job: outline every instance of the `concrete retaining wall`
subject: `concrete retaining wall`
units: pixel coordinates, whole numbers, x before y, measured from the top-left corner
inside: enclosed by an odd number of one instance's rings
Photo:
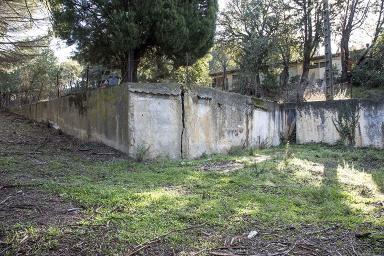
[[[338,116],[340,112],[351,106],[356,107],[358,120],[355,131],[355,142],[357,147],[369,147],[384,148],[384,104],[380,102],[361,100],[350,100],[346,101],[318,102],[302,103],[304,104],[297,108],[297,142],[301,144],[310,143],[319,143],[336,144],[340,139],[340,135],[336,128],[334,123],[338,120]]]
[[[183,140],[183,156],[190,158],[200,157],[203,154],[224,153],[235,147],[257,147],[261,145],[270,146],[280,145],[280,135],[282,128],[282,116],[279,105],[275,103],[255,100],[250,97],[237,94],[229,93],[209,88],[197,88],[185,93],[184,97],[185,119],[185,128]]]
[[[197,158],[204,154],[225,153],[234,147],[248,147],[275,146],[281,144],[281,136],[296,126],[296,141],[301,144],[310,143],[320,143],[335,144],[341,139],[334,123],[341,111],[350,105],[355,106],[358,111],[359,120],[355,130],[355,142],[357,147],[371,147],[384,148],[384,103],[369,101],[341,101],[304,103],[297,107],[293,104],[280,105],[276,103],[263,101],[242,95],[224,92],[210,88],[197,88],[182,92],[180,85],[156,84],[130,84],[112,88],[100,89],[61,98],[47,102],[41,102],[12,109],[12,111],[38,121],[51,122],[65,133],[86,141],[94,141],[103,143],[135,157],[142,152],[146,152],[146,158],[167,157],[172,159],[189,158]]]
[[[84,140],[101,142],[126,153],[132,157],[136,157],[139,152],[146,151],[147,158],[168,157],[174,159],[199,157],[203,154],[225,153],[233,147],[250,147],[279,145],[281,133],[287,121],[288,112],[276,103],[260,101],[246,96],[224,92],[209,88],[197,88],[182,93],[181,87],[177,85],[157,84],[130,84],[112,88],[100,89],[80,94],[63,97],[49,102],[42,102],[17,108],[10,110],[35,120],[55,123],[63,132]]]

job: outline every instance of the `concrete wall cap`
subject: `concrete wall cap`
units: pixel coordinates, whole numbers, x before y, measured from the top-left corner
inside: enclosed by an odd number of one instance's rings
[[[181,86],[177,84],[167,84],[159,83],[155,84],[133,83],[128,83],[124,85],[126,85],[128,89],[128,91],[133,92],[149,94],[156,95],[171,95],[176,96],[181,95]]]

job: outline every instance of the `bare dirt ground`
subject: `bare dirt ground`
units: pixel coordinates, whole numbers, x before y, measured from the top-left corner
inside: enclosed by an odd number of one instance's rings
[[[55,179],[50,175],[43,173],[29,172],[29,165],[25,165],[24,170],[18,170],[15,175],[0,168],[0,255],[138,255],[208,255],[225,256],[260,255],[382,255],[373,252],[372,247],[384,245],[376,245],[364,239],[372,234],[344,228],[338,225],[330,225],[325,227],[313,225],[290,226],[277,223],[274,227],[266,227],[261,223],[250,221],[248,227],[238,234],[229,234],[217,233],[213,227],[202,227],[197,229],[181,231],[200,238],[208,240],[212,239],[219,240],[222,246],[202,249],[175,248],[170,246],[166,236],[155,238],[146,243],[135,245],[117,245],[118,241],[110,240],[117,228],[112,225],[102,226],[82,226],[79,222],[90,218],[89,214],[81,210],[82,206],[76,202],[65,200],[58,195],[53,195],[47,192],[35,182],[30,182],[36,179]],[[34,122],[13,114],[0,112],[0,157],[13,156],[15,160],[8,161],[25,161],[35,166],[44,165],[48,162],[57,158],[82,161],[112,161],[126,159],[125,155],[115,150],[103,145],[95,143],[83,143],[52,128],[47,125]],[[54,227],[64,230],[54,245],[48,237],[34,235],[39,229],[50,228],[45,234],[55,233]],[[226,170],[236,169],[238,166],[230,162],[222,162]],[[25,228],[30,225],[36,228],[25,232],[15,232],[21,227]],[[205,165],[199,168],[205,170],[212,169],[216,170],[217,166]],[[367,231],[373,228],[367,223]],[[377,229],[378,234],[384,231]]]
[[[2,170],[0,164],[0,255],[13,254],[23,255],[36,254],[31,252],[38,243],[45,241],[30,239],[33,235],[26,233],[18,242],[20,248],[14,248],[13,241],[4,241],[18,226],[57,227],[64,227],[74,225],[79,221],[87,218],[80,211],[79,206],[74,202],[64,200],[60,197],[49,194],[42,190],[39,185],[32,182],[35,178],[45,178],[49,179],[54,177],[44,177],[44,173],[29,172],[27,164],[24,170],[18,170],[19,175],[15,176]],[[34,122],[17,115],[4,112],[0,112],[0,157],[16,156],[18,161],[32,162],[35,166],[44,165],[51,160],[59,158],[67,158],[69,162],[75,160],[100,161],[112,161],[125,158],[124,154],[104,145],[96,143],[84,143],[52,128],[47,124]],[[83,250],[88,247],[81,244],[89,241],[77,237],[66,240],[64,237],[52,255],[74,255],[85,254]],[[97,240],[88,246],[96,246]]]

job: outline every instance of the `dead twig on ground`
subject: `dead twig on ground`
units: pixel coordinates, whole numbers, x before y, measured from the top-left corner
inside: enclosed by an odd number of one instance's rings
[[[0,251],[0,255],[5,255],[5,252],[9,250],[9,248],[10,250],[12,246],[9,246],[4,249],[5,250]]]
[[[20,204],[18,205],[12,205],[8,207],[11,209],[30,209],[37,208],[37,206],[36,205],[28,204]]]
[[[39,154],[43,154],[43,152],[0,152],[0,155],[4,156],[11,155],[27,155],[31,154],[29,155]]]
[[[319,230],[305,233],[305,235],[313,235],[325,232],[332,230],[336,228],[336,226],[333,226]]]
[[[118,153],[94,153],[96,152],[92,153],[94,155],[118,155]]]
[[[44,147],[45,146],[46,146],[49,141],[49,137],[47,137],[49,136],[45,137],[44,141],[35,149],[37,151]]]
[[[296,240],[292,245],[292,246],[285,250],[286,251],[270,254],[267,255],[270,256],[274,256],[283,255],[287,255],[292,251],[294,250],[296,246],[299,241],[300,240]]]
[[[13,197],[11,196],[6,197],[2,202],[1,200],[0,205],[4,203],[10,199],[11,198]]]
[[[141,251],[149,247],[150,245],[155,243],[159,241],[165,237],[173,233],[181,232],[193,229],[196,229],[201,227],[205,225],[206,224],[202,224],[200,225],[187,227],[187,228],[172,230],[162,235],[156,237],[150,240],[135,247],[132,252],[130,252],[125,256],[131,256],[135,255]]]
[[[208,251],[206,250],[210,250],[206,248],[204,249],[203,249],[191,254],[191,256],[196,256],[202,253]]]
[[[83,152],[87,151],[91,151],[91,149],[89,148],[79,148],[78,150]]]
[[[229,253],[215,252],[210,252],[209,254],[213,256],[240,256],[240,255]]]
[[[70,208],[72,209],[68,209],[67,212],[69,213],[79,211],[82,209],[78,208]]]

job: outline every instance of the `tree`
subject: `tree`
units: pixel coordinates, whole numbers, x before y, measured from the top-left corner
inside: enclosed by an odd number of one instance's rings
[[[59,92],[64,90],[71,86],[71,84],[80,78],[82,71],[82,67],[77,61],[71,60],[67,60],[59,65],[58,69],[57,78],[57,84]]]
[[[172,74],[171,79],[176,81],[180,83],[184,83],[190,86],[194,85],[205,86],[211,86],[212,82],[211,78],[209,74],[209,64],[212,58],[211,54],[208,54],[196,61],[192,66],[182,67],[177,68]]]
[[[242,72],[243,87],[246,93],[257,95],[260,94],[260,88],[261,82],[260,77],[260,73],[267,68],[266,63],[270,49],[273,44],[277,21],[274,11],[274,1],[266,0],[234,0],[228,4],[225,11],[223,12],[219,23],[223,29],[220,33],[220,40],[238,47],[240,58],[240,68]]]
[[[282,64],[282,70],[280,74],[280,80],[279,84],[281,89],[285,89],[288,95],[289,75],[289,68],[291,61],[299,59],[300,44],[299,40],[297,36],[298,30],[298,25],[295,19],[293,10],[289,4],[289,1],[283,0],[279,0],[275,8],[275,12],[278,18],[278,24],[277,28],[275,50],[278,56],[277,58],[277,62]]]
[[[336,12],[340,13],[339,18],[339,24],[338,29],[341,35],[340,47],[341,53],[342,72],[341,78],[343,82],[348,81],[348,75],[350,71],[350,59],[349,44],[352,33],[363,25],[366,19],[369,12],[370,6],[370,1],[362,0],[338,0],[335,4]]]
[[[372,42],[363,53],[359,59],[356,65],[360,65],[371,52],[371,51],[375,46],[379,38],[383,31],[384,23],[384,0],[374,0],[373,5],[373,13],[375,17],[377,17],[376,21],[375,22],[375,26],[373,38]]]
[[[377,41],[374,47],[371,48],[370,55],[364,58],[364,59],[360,64],[356,66],[352,72],[352,80],[355,85],[362,86],[369,88],[382,87],[384,84],[384,36],[382,35],[375,41]]]
[[[48,44],[47,35],[42,35],[29,37],[23,36],[23,32],[33,27],[38,27],[40,22],[44,20],[44,18],[36,18],[36,13],[42,6],[42,4],[29,0],[2,0],[0,3],[0,61],[1,65],[0,69],[6,69],[18,64],[23,61],[33,58],[41,48],[45,48]]]
[[[159,53],[155,48],[147,52],[142,58],[138,71],[140,80],[148,82],[168,82],[170,81],[185,84],[189,86],[196,84],[206,86],[211,84],[211,79],[209,75],[209,64],[212,56],[208,54],[198,60],[192,65],[188,67],[178,67],[174,65],[173,61],[169,59],[165,56]]]
[[[37,57],[33,59],[25,65],[19,68],[20,76],[20,87],[19,91],[25,93],[26,98],[32,99],[34,101],[39,101],[43,99],[47,99],[53,96],[56,96],[55,91],[56,91],[57,75],[59,71],[59,67],[58,62],[54,54],[51,50],[43,50]]]
[[[5,70],[0,70],[0,101],[9,103],[10,96],[14,95],[20,103],[26,104],[31,102],[48,99],[52,97],[56,97],[57,86],[57,77],[59,70],[59,63],[51,50],[45,50],[38,53],[36,57],[26,62],[11,69]]]
[[[17,71],[18,70],[9,71],[0,69],[0,109],[5,107],[10,104],[11,99],[11,95],[17,91],[18,89],[19,75]]]
[[[316,51],[321,41],[323,24],[322,21],[322,1],[316,0],[293,0],[293,4],[292,8],[296,10],[298,14],[298,22],[302,35],[301,41],[303,46],[302,56],[303,60],[303,68],[301,77],[300,82],[297,89],[297,100],[298,102],[302,101],[305,89],[309,82],[308,79],[310,66],[310,62]]]
[[[215,31],[217,7],[217,0],[192,0],[188,1],[170,0],[90,0],[86,1],[80,0],[50,0],[53,12],[54,30],[61,38],[66,39],[68,44],[78,44],[78,57],[90,63],[102,63],[109,66],[113,64],[121,69],[124,82],[134,82],[138,81],[137,70],[142,56],[150,49],[156,48],[161,54],[172,60],[176,66],[192,65],[207,53],[212,46]]]
[[[222,89],[225,90],[229,90],[228,85],[226,82],[227,78],[227,73],[228,69],[237,67],[236,66],[236,64],[235,59],[236,59],[234,50],[233,50],[235,47],[228,45],[223,42],[217,41],[219,42],[216,42],[211,52],[212,58],[210,62],[210,68],[209,66],[210,71],[215,72],[222,72],[223,74],[223,80]]]

